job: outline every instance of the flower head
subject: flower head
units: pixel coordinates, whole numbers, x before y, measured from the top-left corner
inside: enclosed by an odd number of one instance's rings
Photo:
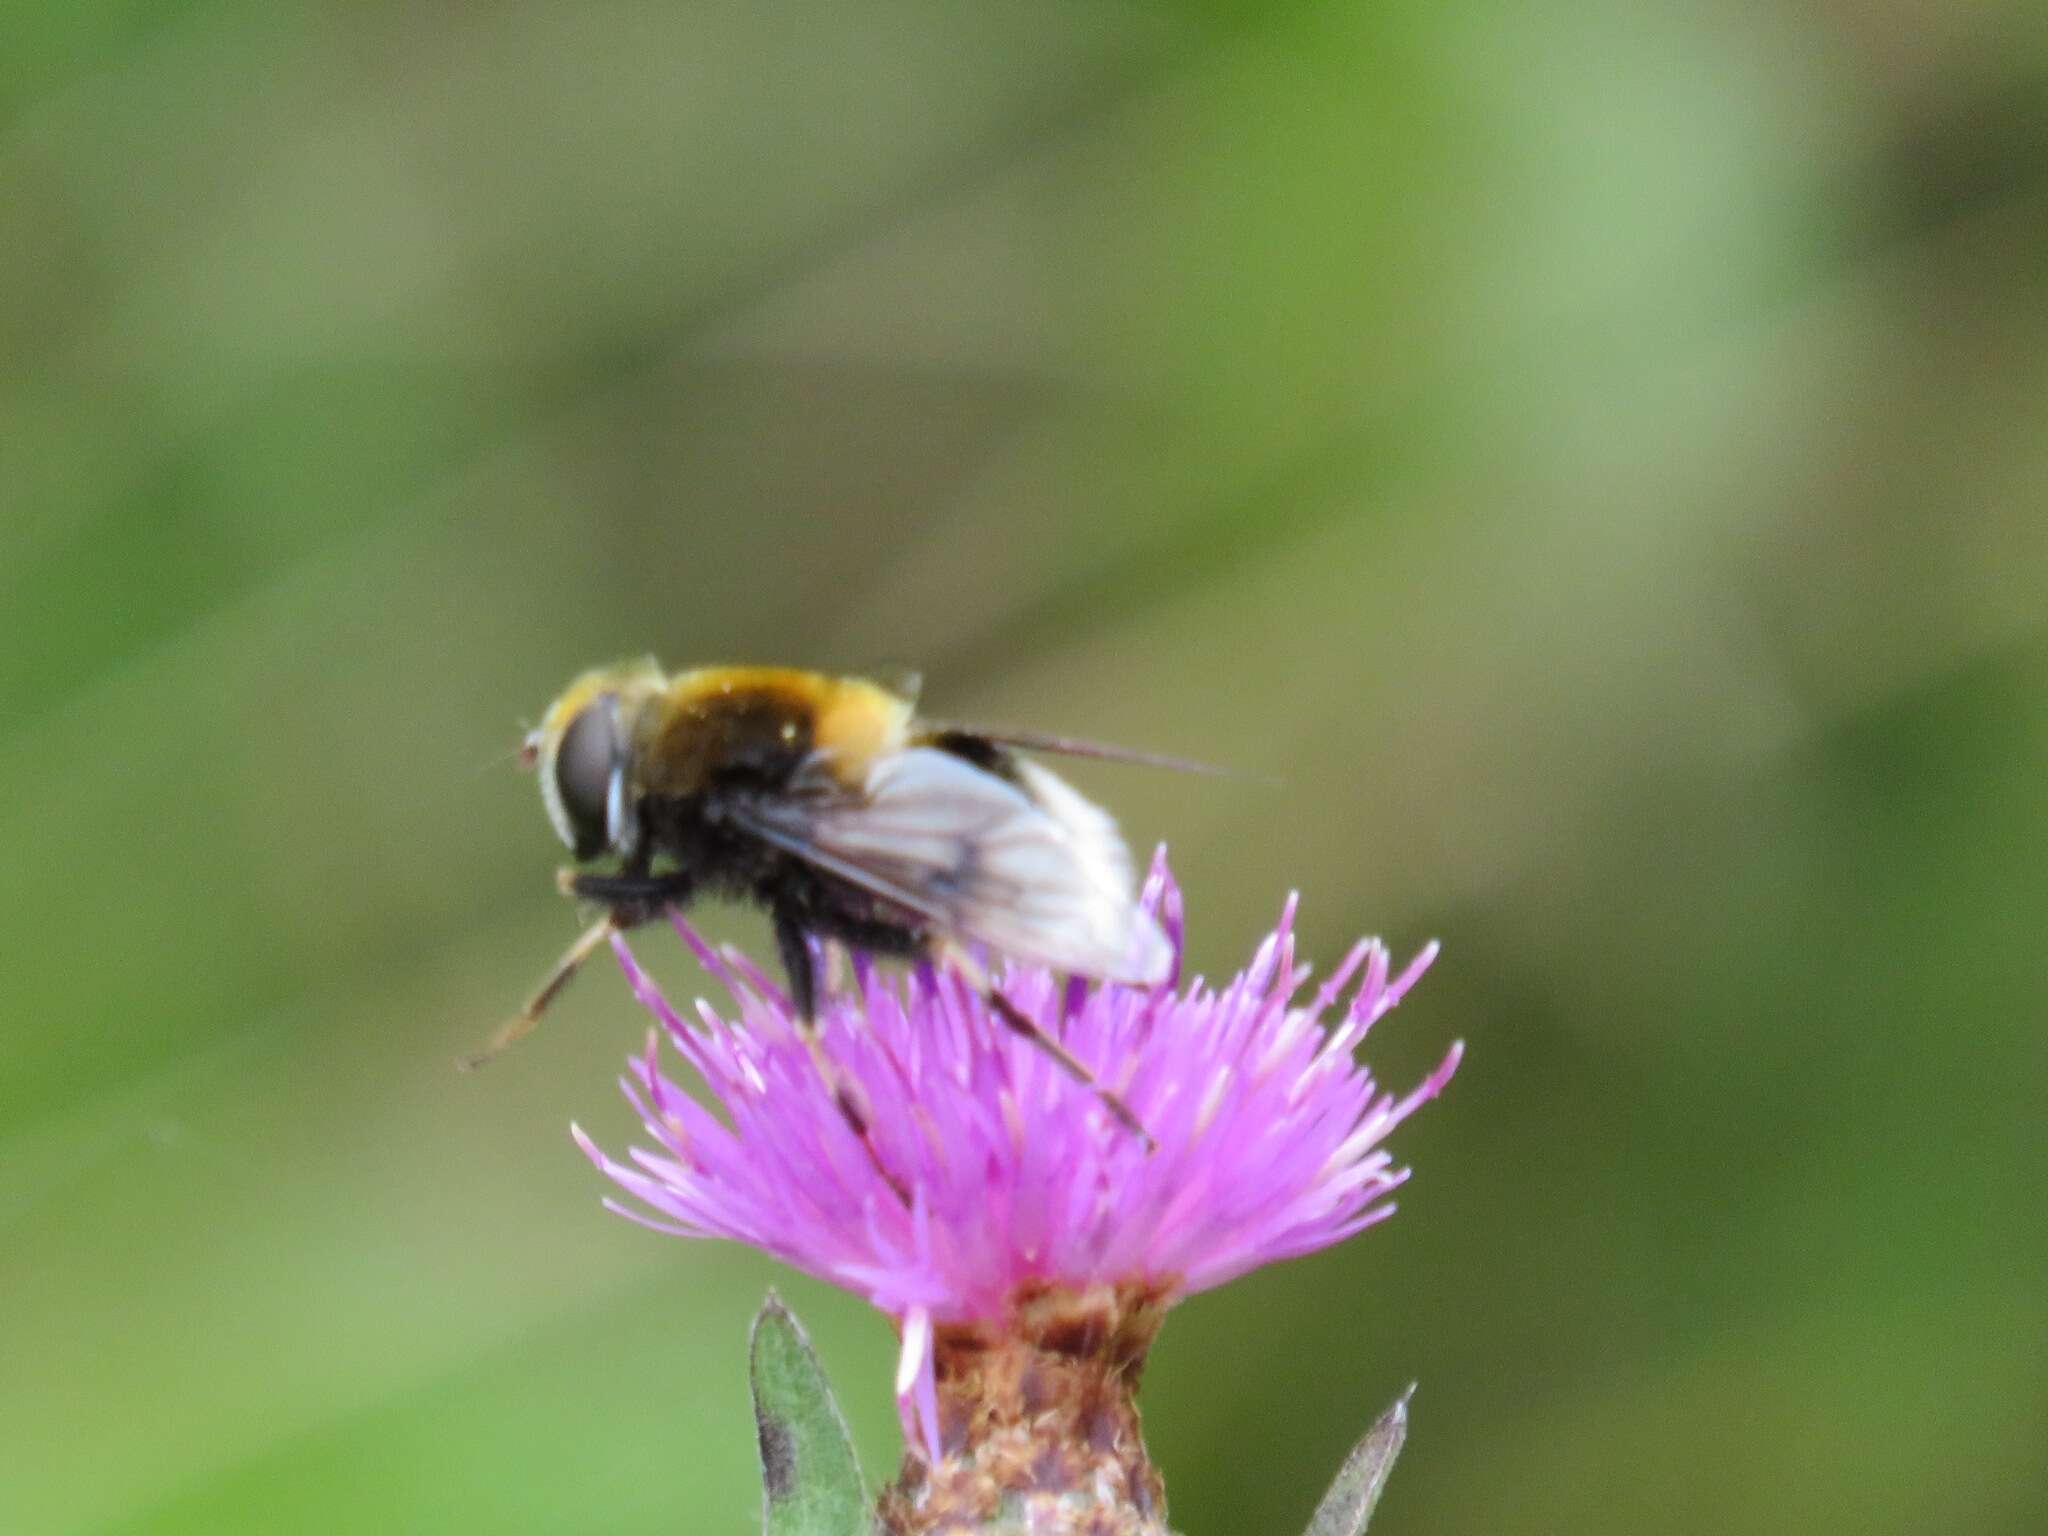
[[[725,1013],[700,1000],[694,1025],[677,1015],[618,937],[612,941],[637,995],[724,1112],[716,1114],[662,1075],[655,1034],[621,1083],[654,1144],[614,1161],[576,1129],[579,1144],[635,1203],[609,1206],[660,1231],[743,1241],[867,1298],[898,1321],[904,1344],[897,1388],[909,1435],[937,1455],[938,1415],[933,1394],[934,1327],[1001,1323],[1026,1298],[1053,1292],[1143,1295],[1146,1313],[1263,1264],[1326,1247],[1392,1214],[1391,1193],[1408,1177],[1379,1143],[1452,1077],[1461,1046],[1405,1097],[1382,1092],[1352,1053],[1375,1021],[1397,1004],[1436,954],[1432,944],[1396,975],[1378,941],[1360,941],[1312,995],[1295,957],[1293,897],[1245,970],[1221,986],[1170,981],[1154,989],[1066,981],[1038,967],[1012,966],[997,977],[1003,996],[1063,1042],[1131,1107],[1157,1148],[1115,1121],[1098,1098],[998,1020],[966,978],[925,964],[895,979],[856,959],[851,986],[831,990],[818,1010],[824,1048],[866,1105],[873,1153],[847,1124],[804,1046],[783,990],[732,948],[714,949],[678,916],[675,927],[733,1001]],[[1180,954],[1183,902],[1160,854],[1142,896]]]

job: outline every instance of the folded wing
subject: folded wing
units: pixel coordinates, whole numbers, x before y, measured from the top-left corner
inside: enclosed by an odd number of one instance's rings
[[[739,821],[761,838],[926,920],[952,937],[981,942],[1010,957],[1092,977],[1150,986],[1170,973],[1172,950],[1155,921],[1135,904],[1132,861],[1111,817],[1036,763],[1018,762],[1016,783],[936,747],[912,747],[878,759],[857,795],[829,790],[750,803],[733,812]]]

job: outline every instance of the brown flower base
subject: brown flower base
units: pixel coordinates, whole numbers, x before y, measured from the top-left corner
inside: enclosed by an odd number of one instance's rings
[[[1147,1352],[1169,1304],[1170,1287],[1121,1285],[1076,1292],[1040,1286],[1019,1288],[1006,1323],[939,1325],[933,1342],[941,1459],[933,1466],[919,1447],[907,1452],[897,1482],[879,1501],[880,1530],[893,1536],[1166,1536],[1164,1489],[1145,1452],[1135,1394]]]

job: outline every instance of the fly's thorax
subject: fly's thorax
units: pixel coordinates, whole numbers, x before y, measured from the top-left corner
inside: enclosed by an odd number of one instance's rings
[[[910,703],[873,682],[796,669],[761,667],[699,668],[676,675],[645,719],[636,742],[635,784],[643,795],[673,799],[705,795],[730,782],[770,790],[786,786],[799,771],[827,773],[849,788],[859,788],[875,758],[900,748],[908,736]]]

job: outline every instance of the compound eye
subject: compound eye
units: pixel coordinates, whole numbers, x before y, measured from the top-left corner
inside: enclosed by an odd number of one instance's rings
[[[607,807],[621,749],[615,702],[603,697],[581,710],[566,730],[556,753],[554,771],[560,803],[573,835],[573,850],[579,859],[594,857],[607,846]]]

